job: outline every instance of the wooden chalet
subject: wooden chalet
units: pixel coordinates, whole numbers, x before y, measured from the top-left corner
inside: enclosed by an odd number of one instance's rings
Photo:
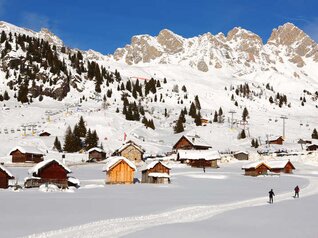
[[[270,139],[266,141],[266,144],[273,144],[282,145],[284,141],[283,137],[281,136],[277,137],[270,138]]]
[[[213,147],[211,146],[200,137],[197,135],[183,135],[177,142],[173,147],[174,150],[207,150]]]
[[[103,172],[106,172],[106,184],[132,184],[134,181],[134,173],[136,169],[136,167],[134,163],[128,159],[122,156],[115,156],[107,158],[105,166],[103,168]]]
[[[293,164],[288,160],[280,161],[274,160],[276,161],[270,161],[266,162],[266,164],[269,168],[270,166],[270,171],[274,173],[292,173],[292,172],[295,168]]]
[[[35,147],[27,146],[17,146],[11,150],[9,154],[12,156],[12,162],[15,163],[20,163],[29,162],[38,163],[42,161],[43,161],[43,157],[44,153]]]
[[[209,122],[209,120],[204,118],[199,119],[201,120],[201,124],[204,126],[206,126]]]
[[[221,159],[221,157],[218,151],[206,150],[178,150],[177,156],[177,160],[181,161],[182,163],[186,163],[192,167],[202,168],[205,167],[217,168],[219,167],[217,163],[217,161]]]
[[[100,161],[106,159],[106,153],[103,149],[96,147],[89,149],[88,152],[89,161]]]
[[[308,146],[307,146],[306,150],[309,151],[314,151],[318,150],[318,145],[316,144],[312,144]]]
[[[8,188],[9,184],[9,180],[12,179],[14,179],[14,177],[9,170],[7,170],[4,166],[0,165],[0,187],[1,189],[5,189]]]
[[[59,187],[64,188],[68,187],[68,175],[72,171],[62,163],[60,161],[53,159],[49,159],[51,160],[46,160],[39,163],[29,170],[29,174],[33,177],[27,178],[25,182],[25,187],[39,187],[40,185],[48,183],[49,184],[54,184],[58,186]]]
[[[38,134],[40,137],[47,137],[51,135],[50,133],[46,131],[43,131]]]
[[[160,161],[154,161],[150,163],[144,166],[144,167],[142,170],[142,183],[149,183],[166,184],[170,183],[170,167],[167,166],[167,165]]]
[[[249,158],[249,154],[247,152],[243,151],[239,151],[237,152],[236,152],[232,155],[238,160],[248,160]]]
[[[253,163],[252,163],[242,166],[242,169],[245,170],[245,175],[252,176],[264,175],[267,174],[270,169],[270,167],[264,163],[262,162],[255,162]]]
[[[114,152],[113,155],[116,156],[122,156],[136,163],[138,163],[142,161],[143,159],[143,155],[145,151],[143,148],[132,141],[130,140],[121,147]]]

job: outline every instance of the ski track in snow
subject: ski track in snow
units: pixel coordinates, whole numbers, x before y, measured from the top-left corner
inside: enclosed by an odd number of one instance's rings
[[[252,199],[226,204],[203,206],[192,206],[157,214],[140,216],[109,219],[67,228],[63,229],[25,236],[28,238],[72,238],[74,237],[83,238],[96,237],[94,238],[119,237],[155,226],[179,223],[196,222],[207,219],[222,213],[237,209],[258,206],[267,205],[268,197],[260,197],[258,198]],[[301,190],[301,197],[311,196],[318,193],[318,178],[307,176],[296,176],[299,177],[309,179],[309,185]],[[276,196],[275,195],[274,202],[275,203],[291,200],[291,192],[287,192]]]

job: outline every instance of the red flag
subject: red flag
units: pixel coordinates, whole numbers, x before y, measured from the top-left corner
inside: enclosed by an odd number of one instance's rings
[[[127,135],[124,131],[124,141],[126,141]]]

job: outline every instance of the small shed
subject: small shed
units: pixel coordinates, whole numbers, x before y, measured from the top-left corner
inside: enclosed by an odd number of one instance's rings
[[[28,171],[32,178],[28,179],[26,179],[25,183],[25,187],[37,187],[41,185],[46,183],[58,185],[56,186],[64,188],[68,187],[68,175],[72,171],[61,162],[55,159],[50,159],[41,162],[37,164]]]
[[[279,137],[273,137],[266,141],[267,144],[275,144],[282,145],[284,141],[283,137],[281,136],[277,136]]]
[[[29,162],[38,163],[42,161],[43,161],[43,157],[44,153],[37,148],[36,147],[28,146],[17,146],[11,150],[9,154],[12,156],[12,162],[15,163],[20,163]]]
[[[177,142],[173,147],[174,150],[207,150],[213,147],[210,145],[199,136],[197,135],[183,135]]]
[[[255,176],[267,174],[270,169],[270,167],[264,163],[262,162],[255,162],[253,163],[252,163],[242,166],[242,169],[245,170],[245,175],[251,176]]]
[[[50,133],[46,131],[43,131],[38,134],[40,137],[47,137],[51,135]]]
[[[249,158],[249,154],[247,152],[243,151],[239,151],[237,152],[236,152],[232,155],[238,160],[248,160]]]
[[[134,173],[136,169],[136,167],[134,163],[128,159],[122,156],[114,156],[106,159],[106,163],[104,167],[103,168],[103,172],[106,172],[106,184],[132,184],[134,180]]]
[[[314,144],[310,144],[312,145],[307,146],[306,150],[309,151],[314,151],[318,150],[318,145]]]
[[[106,159],[106,153],[103,149],[96,147],[89,149],[88,152],[89,161],[100,161]]]
[[[167,166],[167,165],[160,161],[154,161],[146,165],[142,168],[142,183],[156,183],[165,184],[170,183],[170,170],[171,168]]]
[[[10,179],[14,179],[14,177],[10,171],[4,167],[5,166],[0,165],[0,188],[4,189],[8,188],[9,182]]]
[[[138,163],[142,161],[143,159],[143,155],[145,151],[142,147],[138,145],[134,142],[130,140],[121,147],[118,149],[112,154],[115,156],[122,156],[136,163]]]
[[[221,159],[221,157],[218,151],[208,150],[178,150],[177,159],[183,163],[185,162],[191,166],[194,167],[201,168],[206,167],[217,168],[219,167],[217,163],[217,161]]]
[[[284,160],[280,161],[274,160],[276,161],[269,161],[265,163],[270,167],[270,171],[276,173],[292,173],[295,168],[293,164],[288,160]]]

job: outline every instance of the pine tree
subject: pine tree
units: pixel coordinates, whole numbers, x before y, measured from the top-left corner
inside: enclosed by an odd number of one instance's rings
[[[179,115],[179,119],[178,119],[174,128],[174,132],[177,134],[178,133],[180,133],[184,131],[184,127],[182,121],[182,119]]]
[[[271,104],[275,102],[274,101],[271,95],[269,98],[269,101]]]
[[[312,133],[312,139],[318,139],[318,133],[315,127]]]
[[[249,114],[247,108],[246,110],[246,106],[243,110],[242,116],[242,120],[245,121],[246,121],[248,114]]]
[[[258,140],[256,138],[255,140],[255,148],[258,148],[259,146]]]
[[[64,142],[63,150],[67,152],[74,152],[73,143],[73,134],[70,126],[69,126],[66,131],[65,135]]]
[[[62,152],[62,149],[60,141],[59,142],[58,137],[56,137],[54,143],[54,150],[55,148],[58,152]]]
[[[196,126],[201,126],[202,124],[200,111],[199,111],[195,118],[195,122]]]
[[[196,114],[196,108],[194,103],[192,101],[189,112],[189,116],[192,116],[190,117],[195,118]]]
[[[245,130],[242,130],[240,134],[240,139],[242,139],[246,138],[246,135]]]
[[[251,147],[255,147],[255,142],[253,138],[251,142]]]
[[[7,101],[7,100],[11,99],[10,98],[7,91],[5,91],[3,97],[3,99]]]
[[[213,122],[218,122],[218,115],[217,111],[215,111],[214,116]]]
[[[79,131],[78,136],[81,137],[85,137],[87,132],[86,125],[85,127],[85,122],[82,116],[81,116],[79,121],[77,125],[78,125],[78,133]]]
[[[196,95],[195,98],[195,105],[197,110],[201,110],[201,107],[198,95]]]

